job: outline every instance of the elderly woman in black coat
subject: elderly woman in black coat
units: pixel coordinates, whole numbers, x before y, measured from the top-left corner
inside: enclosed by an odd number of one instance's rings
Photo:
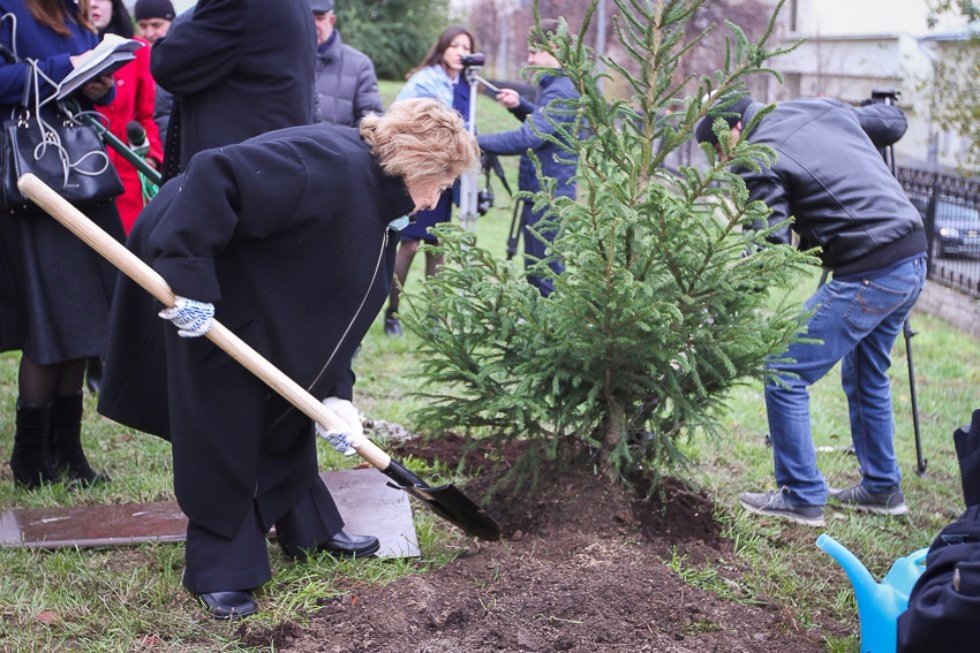
[[[130,247],[167,279],[178,298],[176,307],[160,314],[180,327],[179,332],[163,322],[147,318],[155,311],[150,297],[129,281],[120,282],[113,304],[104,385],[98,410],[112,419],[169,439],[173,446],[175,495],[189,520],[184,583],[219,618],[245,616],[257,610],[250,591],[271,578],[264,535],[274,523],[280,545],[291,557],[324,550],[340,555],[367,556],[379,549],[376,538],[347,534],[330,494],[319,478],[311,422],[200,335],[207,332],[213,314],[288,375],[332,406],[359,431],[351,401],[354,381],[350,360],[390,290],[398,226],[408,214],[435,205],[441,192],[478,159],[475,142],[456,113],[431,100],[412,100],[394,104],[385,116],[365,116],[359,129],[324,125],[289,128],[194,156],[186,173],[165,185],[143,213],[130,239]]]

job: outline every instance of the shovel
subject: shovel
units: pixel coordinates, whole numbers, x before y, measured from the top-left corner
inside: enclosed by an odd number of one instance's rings
[[[29,198],[116,267],[167,307],[173,306],[175,297],[166,281],[148,265],[128,250],[32,173],[18,179],[18,188]],[[392,480],[396,485],[421,501],[438,515],[460,528],[468,535],[491,541],[500,539],[500,527],[488,513],[452,484],[432,487],[392,458],[372,442],[366,439],[354,448],[361,457]],[[206,337],[306,415],[326,428],[339,432],[347,431],[344,422],[312,395],[291,379],[215,319]]]

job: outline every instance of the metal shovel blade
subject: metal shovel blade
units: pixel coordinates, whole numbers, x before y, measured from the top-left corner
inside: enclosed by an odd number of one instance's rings
[[[493,542],[501,538],[501,528],[485,509],[480,506],[459,489],[451,484],[435,487],[431,487],[395,460],[391,460],[389,466],[381,471],[391,479],[402,489],[421,501],[438,515],[461,529],[468,535]]]

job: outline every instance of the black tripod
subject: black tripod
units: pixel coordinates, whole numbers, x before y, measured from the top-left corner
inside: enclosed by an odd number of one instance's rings
[[[921,441],[920,424],[917,402],[917,396],[913,354],[911,340],[916,334],[911,325],[909,317],[903,323],[903,335],[906,343],[907,361],[909,380],[910,396],[912,411],[917,464],[916,471],[920,476],[925,474],[928,461],[924,458]],[[899,92],[893,89],[883,90],[874,89],[871,95],[870,103],[882,103],[890,105],[896,103]],[[894,152],[894,146],[890,144],[880,149],[881,154],[892,175],[897,177],[896,164]]]

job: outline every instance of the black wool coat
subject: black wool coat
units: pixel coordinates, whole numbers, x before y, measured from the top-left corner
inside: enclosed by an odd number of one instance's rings
[[[155,42],[151,55],[151,71],[157,83],[175,96],[179,109],[180,170],[184,171],[193,154],[206,149],[236,143],[269,131],[314,123],[314,72],[316,52],[316,38],[312,15],[307,0],[200,0],[190,19],[176,22],[166,37]]]
[[[187,172],[167,183],[143,213],[130,237],[129,248],[159,271],[178,295],[215,304],[216,318],[315,396],[352,399],[352,356],[390,291],[397,238],[388,232],[388,222],[411,211],[413,205],[402,179],[386,175],[353,128],[321,124],[271,132],[240,144],[203,152],[193,158]],[[114,296],[99,412],[123,424],[170,439],[173,446],[175,493],[183,511],[195,523],[221,535],[232,536],[255,497],[263,525],[269,527],[305,493],[316,474],[315,445],[311,422],[205,338],[180,339],[174,326],[156,316],[160,306],[131,281],[122,278]]]

